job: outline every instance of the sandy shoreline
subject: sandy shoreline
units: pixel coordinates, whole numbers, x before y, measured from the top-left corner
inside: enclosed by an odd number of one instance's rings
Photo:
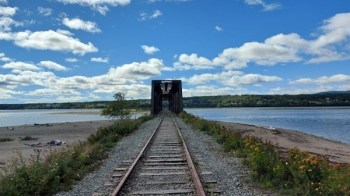
[[[218,122],[225,126],[229,129],[233,131],[240,132],[244,136],[251,135],[260,138],[264,141],[269,141],[279,146],[282,151],[286,151],[289,149],[296,147],[304,151],[308,151],[312,154],[322,155],[328,157],[331,162],[342,163],[350,163],[350,145],[339,142],[334,141],[320,137],[297,131],[284,129],[280,128],[268,128],[251,125],[237,123],[225,122]]]
[[[5,137],[14,139],[14,141],[6,142],[0,142],[0,167],[5,164],[10,162],[15,154],[14,155],[14,151],[18,151],[27,159],[34,151],[37,147],[30,146],[30,144],[36,144],[40,143],[45,147],[38,147],[44,149],[53,149],[72,144],[86,139],[91,133],[95,133],[99,127],[107,126],[113,122],[108,120],[101,121],[94,121],[76,122],[54,123],[30,125],[15,126],[7,127],[0,127],[0,137]],[[59,146],[51,146],[47,147],[47,142],[53,140],[63,140],[66,144]],[[39,139],[37,140],[21,141],[19,137],[24,137],[29,136],[34,137]]]
[[[6,142],[0,142],[0,167],[11,161],[15,150],[21,153],[24,157],[28,158],[30,154],[33,154],[35,148],[47,149],[54,148],[60,148],[63,146],[38,147],[28,146],[31,144],[35,144],[40,143],[45,145],[52,140],[61,140],[67,143],[62,146],[69,145],[84,140],[92,133],[95,133],[99,127],[110,125],[112,121],[106,120],[102,121],[70,122],[60,123],[55,123],[34,125],[27,125],[7,127],[0,127],[0,137],[6,137],[14,139],[14,141]],[[350,145],[337,142],[300,132],[283,129],[272,129],[236,123],[226,122],[218,122],[230,129],[242,133],[244,136],[248,135],[252,135],[262,139],[264,141],[270,141],[274,144],[278,144],[281,150],[287,150],[296,147],[314,154],[326,155],[332,162],[345,163],[350,163]],[[21,141],[20,137],[30,136],[38,138],[38,140],[26,141]]]

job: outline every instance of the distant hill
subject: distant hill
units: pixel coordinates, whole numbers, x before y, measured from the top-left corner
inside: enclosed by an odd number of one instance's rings
[[[209,96],[187,97],[183,98],[184,108],[196,108],[231,107],[294,107],[317,106],[350,106],[350,91],[333,91],[331,92],[324,92],[315,94],[293,95],[233,95]],[[76,109],[84,108],[88,109],[93,108],[104,108],[110,101],[95,101],[93,102],[58,103],[44,103],[22,104],[0,104],[0,110],[23,109]],[[148,110],[151,106],[151,100],[147,99],[143,99],[141,100],[129,100],[127,105],[131,108],[145,109]]]
[[[316,93],[317,94],[321,95],[328,94],[350,94],[350,90],[348,91],[331,91]]]

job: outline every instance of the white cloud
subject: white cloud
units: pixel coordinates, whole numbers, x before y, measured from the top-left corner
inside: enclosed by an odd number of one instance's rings
[[[219,32],[223,31],[223,28],[219,26],[215,26],[215,30]]]
[[[47,67],[46,68],[58,71],[66,71],[69,69],[67,68],[66,67],[59,64],[55,62],[49,61],[41,61],[38,65],[43,67]]]
[[[24,24],[20,22],[18,22],[9,17],[0,17],[0,32],[3,31],[10,31],[13,29],[10,27],[15,26],[20,26]]]
[[[207,73],[198,75],[194,75],[188,79],[183,79],[186,81],[190,83],[191,84],[203,84],[207,83],[211,81],[215,81],[226,80],[230,78],[235,76],[239,76],[243,74],[243,72],[237,71],[226,71],[228,72],[214,73]]]
[[[0,5],[0,16],[12,16],[16,14],[16,11],[19,9],[16,7],[1,7]]]
[[[197,86],[194,88],[184,88],[183,91],[183,95],[184,97],[203,96],[212,96],[223,95],[227,95],[236,94],[234,93],[238,90],[230,87],[220,87],[211,85],[209,86]]]
[[[4,53],[0,53],[0,61],[7,62],[13,61],[11,58],[7,57],[6,56]]]
[[[209,81],[213,81],[219,83],[220,83],[226,86],[230,86],[234,87],[246,85],[255,85],[263,83],[280,81],[283,79],[277,76],[269,76],[257,74],[244,74],[243,72],[235,71],[224,71],[224,72],[212,74],[212,73],[201,74],[199,75],[195,75],[190,78],[184,80],[192,84],[205,84],[211,82]]]
[[[94,10],[99,12],[100,14],[105,15],[109,10],[108,6],[119,6],[117,5],[123,6],[127,5],[132,1],[130,0],[56,0],[59,2],[66,4],[77,4],[83,6],[87,6]]]
[[[278,9],[279,9],[283,6],[279,3],[272,3],[270,4],[266,3],[262,0],[244,0],[246,4],[251,5],[258,5],[263,7],[263,11],[272,11]]]
[[[327,76],[323,76],[315,79],[309,78],[303,78],[296,80],[290,82],[290,84],[316,84],[320,85],[323,84],[340,83],[350,83],[350,75],[340,74],[335,74],[337,75]]]
[[[108,75],[127,79],[131,79],[142,80],[147,79],[153,76],[158,76],[161,74],[161,70],[164,66],[163,61],[155,58],[151,58],[153,59],[150,59],[146,62],[135,62],[128,64],[126,64],[120,67],[115,68],[111,68],[108,73]]]
[[[247,75],[238,76],[234,76],[224,81],[224,84],[226,84],[229,86],[234,86],[249,85],[253,85],[262,83],[273,82],[281,81],[283,79],[277,76],[268,76],[257,74],[245,74]]]
[[[67,62],[74,63],[78,61],[78,59],[74,58],[66,58],[65,61]]]
[[[0,0],[0,3],[5,4],[7,4],[7,0]]]
[[[67,52],[71,52],[74,54],[84,55],[91,52],[96,52],[99,50],[90,42],[86,44],[81,42],[80,40],[53,30],[49,30],[47,31],[39,31],[35,32],[27,31],[12,33],[0,32],[0,40],[6,40],[13,41],[18,46],[25,48],[29,48],[41,50],[63,51]]]
[[[109,59],[108,58],[94,57],[90,59],[92,62],[104,63],[108,63],[109,61]]]
[[[154,10],[152,14],[149,14],[145,12],[141,12],[139,15],[140,18],[138,18],[142,21],[148,20],[155,19],[161,16],[162,16],[162,12],[159,10]]]
[[[154,10],[152,15],[149,17],[152,19],[160,17],[162,14],[163,13],[159,10]]]
[[[40,14],[44,16],[50,16],[51,15],[53,10],[50,8],[38,7],[37,9],[39,13]]]
[[[248,42],[239,47],[233,48],[229,48],[222,50],[224,51],[212,60],[199,56],[195,53],[190,55],[184,54],[180,54],[178,62],[174,63],[174,68],[181,70],[186,70],[193,69],[197,70],[204,69],[211,69],[217,66],[221,66],[228,70],[235,69],[240,69],[247,66],[249,62],[250,63],[256,63],[257,65],[270,66],[283,63],[296,62],[301,61],[302,57],[298,54],[307,47],[308,41],[301,39],[299,35],[295,34],[279,34],[265,40],[265,43],[253,42]]]
[[[64,18],[62,22],[63,24],[72,29],[79,30],[81,30],[94,33],[100,32],[102,31],[98,28],[96,23],[95,22],[87,21],[82,20],[78,18],[71,19],[67,18]]]
[[[142,45],[141,47],[146,54],[152,55],[160,50],[156,47],[154,46],[152,46]]]
[[[297,62],[303,60],[299,55],[298,57],[299,48],[292,45],[304,41],[296,34],[290,34],[288,35],[280,34],[267,39],[266,39],[264,43],[254,42],[249,42],[244,44],[240,47],[236,48],[231,48],[225,49],[217,58],[213,59],[213,63],[219,65],[223,65],[227,69],[238,69],[247,66],[248,63],[253,62],[259,65],[271,66],[282,63]]]
[[[37,71],[41,69],[35,65],[30,63],[20,62],[10,62],[5,64],[2,67],[6,69],[21,70],[23,71],[28,70]]]
[[[178,59],[178,62],[174,63],[174,68],[178,70],[188,70],[192,69],[196,70],[205,69],[211,69],[214,67],[213,62],[212,62],[208,59],[204,57],[201,57],[194,53],[190,55],[185,54],[181,54]]]
[[[174,68],[181,70],[200,69],[209,69],[214,67],[212,66],[221,66],[228,70],[235,69],[240,69],[246,67],[248,64],[253,63],[264,66],[272,66],[280,64],[304,61],[306,63],[321,63],[333,61],[337,61],[350,59],[350,13],[340,13],[324,21],[324,23],[320,28],[321,34],[313,40],[308,40],[304,39],[299,35],[295,33],[285,34],[278,34],[268,38],[263,42],[248,42],[239,47],[226,48],[216,57],[211,60],[205,57],[200,57],[196,54],[189,55],[185,54],[179,56],[183,58],[182,63],[179,57],[179,61],[174,63]]]
[[[341,13],[337,14],[329,19],[325,20],[323,26],[320,27],[322,34],[316,39],[311,42],[307,52],[317,56],[307,61],[310,63],[318,63],[331,61],[342,60],[350,58],[349,51],[343,52],[339,52],[334,48],[342,48],[342,49],[346,48],[349,43],[350,31],[350,13]]]

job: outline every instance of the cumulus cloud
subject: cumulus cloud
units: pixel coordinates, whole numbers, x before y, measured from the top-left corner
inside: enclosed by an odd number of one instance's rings
[[[296,34],[290,34],[288,35],[280,34],[267,39],[266,39],[264,43],[254,42],[249,42],[244,44],[240,47],[236,48],[230,48],[226,49],[217,57],[213,59],[213,63],[219,65],[223,65],[227,69],[237,69],[241,68],[246,67],[248,63],[253,62],[259,65],[271,66],[282,63],[297,62],[303,60],[298,54],[301,48],[295,47],[296,43],[299,43],[300,45],[304,44],[304,40],[300,38],[300,36]]]
[[[350,75],[340,74],[335,74],[337,75],[328,76],[324,76],[317,78],[314,79],[310,78],[303,78],[296,80],[290,82],[290,84],[316,84],[320,85],[322,84],[339,83],[350,83]]]
[[[216,57],[212,59],[209,59],[205,57],[200,57],[196,54],[184,54],[180,55],[178,61],[174,63],[174,68],[181,70],[198,69],[209,69],[215,66],[220,66],[227,70],[243,68],[252,63],[263,66],[272,66],[281,64],[297,62],[314,63],[320,63],[350,59],[350,46],[350,13],[340,13],[324,21],[324,23],[320,28],[320,33],[315,39],[311,40],[304,39],[296,33],[284,34],[278,34],[268,38],[261,42],[248,42],[238,47],[226,48]]]
[[[156,47],[154,46],[152,46],[142,45],[141,48],[143,49],[144,53],[151,55],[152,55],[160,50]]]
[[[0,84],[6,89],[17,90],[15,89],[24,86],[32,86],[38,87],[31,91],[21,93],[30,96],[42,96],[51,97],[51,100],[60,101],[68,101],[63,99],[59,100],[59,95],[70,100],[75,99],[79,101],[96,98],[98,94],[114,93],[119,91],[127,93],[128,97],[139,98],[145,98],[145,95],[150,95],[150,86],[143,84],[143,80],[149,79],[150,77],[159,76],[164,65],[162,60],[153,58],[147,61],[130,63],[109,69],[105,74],[90,77],[82,76],[58,77],[53,72],[45,71],[32,64],[28,63],[27,64],[20,62],[9,64],[6,67],[13,70],[11,74],[0,74]],[[42,61],[37,65],[43,67],[52,69],[57,67],[54,62],[48,61]]]
[[[237,89],[230,87],[222,87],[211,85],[207,86],[207,85],[205,86],[197,86],[194,88],[184,88],[183,91],[183,95],[184,97],[201,96],[211,96],[224,95],[228,95],[233,94],[238,91],[237,90]]]
[[[17,32],[13,33],[7,32],[0,32],[0,40],[4,40],[13,41],[17,46],[30,49],[47,50],[58,51],[71,52],[74,54],[84,55],[91,52],[96,52],[99,50],[90,42],[86,44],[77,39],[57,31],[49,30],[47,31],[39,31],[33,32],[29,31]]]
[[[67,18],[64,18],[62,22],[63,24],[72,29],[79,30],[81,30],[93,33],[101,32],[102,31],[98,28],[96,23],[95,22],[87,21],[82,20],[78,18],[71,19]]]
[[[19,9],[16,7],[4,7],[0,6],[0,16],[12,16],[16,14],[16,11]]]
[[[37,65],[44,67],[48,69],[50,69],[58,71],[67,71],[68,69],[68,68],[57,63],[52,61],[42,61]]]
[[[28,70],[37,71],[41,69],[35,65],[30,63],[20,62],[11,62],[4,64],[2,67],[6,69],[19,70]]]
[[[78,4],[78,5],[90,7],[92,9],[99,12],[100,14],[105,15],[109,10],[109,6],[119,6],[117,5],[123,6],[127,5],[132,1],[130,0],[56,0],[59,2],[66,4]]]
[[[90,59],[92,62],[104,63],[108,63],[109,61],[109,59],[108,58],[94,57]]]
[[[20,22],[18,22],[9,17],[0,17],[0,32],[3,31],[10,31],[12,30],[12,26],[18,27],[16,26],[21,26],[24,24]]]
[[[4,53],[0,53],[0,61],[7,62],[13,61],[11,58],[7,57]]]
[[[146,62],[135,62],[128,64],[126,64],[120,67],[115,68],[111,68],[108,73],[110,75],[127,79],[135,79],[142,80],[147,79],[153,76],[158,76],[161,74],[161,70],[164,66],[163,61],[159,59],[153,58],[151,59],[150,59]]]
[[[322,34],[315,40],[311,41],[310,47],[308,48],[308,52],[317,56],[307,61],[310,63],[318,63],[332,61],[348,59],[349,57],[349,49],[345,52],[340,52],[336,51],[336,48],[340,48],[344,49],[349,45],[350,29],[350,13],[340,13],[324,21],[324,24],[320,28]]]
[[[213,62],[208,59],[204,57],[201,57],[194,53],[190,55],[185,54],[181,54],[178,58],[178,62],[174,63],[174,68],[178,70],[188,70],[192,69],[196,70],[205,69],[212,69],[214,65]]]
[[[251,5],[257,6],[261,6],[263,7],[263,11],[272,11],[278,9],[279,9],[283,6],[279,3],[273,3],[269,4],[262,0],[244,0],[246,4]]]
[[[280,81],[283,79],[277,76],[269,76],[257,74],[244,74],[243,72],[237,71],[223,71],[225,72],[211,74],[213,73],[208,73],[197,75],[195,75],[189,78],[184,80],[192,84],[205,84],[210,82],[211,81],[217,82],[222,84],[226,86],[236,87],[238,86],[249,85],[253,85],[270,82],[275,82]]]

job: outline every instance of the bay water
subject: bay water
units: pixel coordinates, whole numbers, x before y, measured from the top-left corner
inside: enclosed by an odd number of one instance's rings
[[[281,128],[303,132],[314,135],[341,142],[350,144],[350,107],[297,107],[293,108],[289,107],[243,107],[241,108],[217,108],[199,109],[187,108],[186,111],[193,114],[206,119],[218,121],[233,122],[245,124],[249,124],[266,127]]]
[[[246,124],[250,124],[258,126],[280,128],[295,130],[337,141],[350,144],[350,107],[297,107],[289,108],[281,107],[243,107],[241,108],[209,108],[203,109],[185,108],[185,111],[206,119],[210,120],[241,123]],[[0,110],[0,127],[13,126],[38,123],[39,124],[52,123],[85,121],[108,120],[108,118],[100,115],[100,110],[94,109],[60,109],[58,110]]]

